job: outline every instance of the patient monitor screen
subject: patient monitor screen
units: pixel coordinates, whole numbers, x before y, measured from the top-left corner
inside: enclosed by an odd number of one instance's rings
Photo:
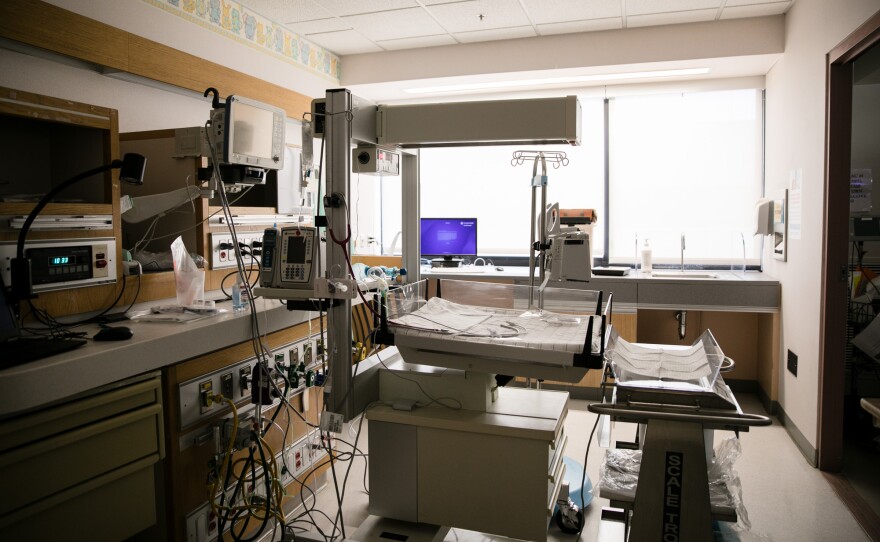
[[[265,158],[271,158],[273,147],[273,112],[239,102],[235,102],[234,106],[232,152],[243,155]]]

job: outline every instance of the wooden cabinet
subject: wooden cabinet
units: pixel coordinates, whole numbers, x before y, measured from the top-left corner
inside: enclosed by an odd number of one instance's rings
[[[109,163],[119,157],[118,114],[112,109],[0,87],[0,163],[4,163],[4,172],[0,178],[0,217],[27,216],[41,196],[72,176]],[[118,241],[120,233],[118,171],[114,170],[79,182],[58,194],[55,201],[46,206],[40,215],[110,215],[113,225],[105,229],[39,231],[32,228],[28,235],[28,240],[112,237]],[[54,316],[86,312],[105,307],[114,301],[122,283],[115,284],[82,288],[72,291],[42,293],[34,302],[35,306],[46,310]],[[0,222],[0,243],[15,243],[20,230],[10,228],[6,219]],[[116,264],[117,276],[122,277],[120,247],[117,241]],[[9,262],[4,260],[1,264],[8,268]]]
[[[779,366],[779,313],[761,313],[687,310],[685,338],[679,339],[679,322],[675,319],[675,310],[661,310],[639,309],[638,314],[639,323],[637,341],[645,343],[691,345],[706,329],[711,330],[723,352],[737,363],[734,370],[724,374],[723,378],[728,382],[735,381],[756,382],[760,391],[768,400],[775,401],[777,397],[778,377],[774,368]]]
[[[212,235],[229,236],[228,223],[224,217],[219,195],[216,190],[213,198],[200,197],[158,218],[157,223],[150,219],[137,223],[122,222],[122,239],[125,247],[131,249],[141,239],[148,240],[142,248],[150,252],[163,253],[169,251],[170,245],[179,234],[190,252],[204,256],[206,264],[205,289],[231,291],[233,266],[217,269],[212,268]],[[120,135],[122,152],[134,152],[147,156],[148,168],[144,185],[139,187],[122,186],[122,193],[133,197],[163,194],[187,187],[196,186],[208,189],[210,183],[199,182],[199,169],[208,166],[208,156],[178,157],[175,141],[175,129],[125,133]],[[238,236],[261,237],[264,230],[276,223],[275,215],[288,214],[295,206],[293,200],[299,201],[292,193],[299,184],[294,178],[298,175],[299,161],[299,150],[289,145],[286,150],[284,170],[268,172],[265,185],[255,185],[240,192],[228,192],[227,197],[234,215],[246,217],[250,223],[235,225]],[[153,269],[146,265],[143,280],[147,287],[140,300],[175,297],[174,282],[170,272]],[[279,183],[284,183],[288,190],[279,192]],[[307,215],[304,220],[312,221]],[[256,264],[251,268],[256,272]]]
[[[4,164],[3,181],[0,185],[0,215],[25,215],[29,213],[40,196],[72,176],[109,163],[118,156],[118,113],[112,109],[39,95],[0,87],[0,159]],[[56,200],[45,208],[42,215],[80,214],[105,214],[114,216],[114,228],[118,226],[119,209],[118,202],[119,187],[117,170],[79,182],[57,195]],[[114,237],[114,229],[45,232],[32,231],[28,238],[85,237]],[[6,229],[1,233],[4,240],[17,238],[17,231]]]
[[[0,476],[9,490],[0,501],[0,538],[7,540],[46,540],[59,538],[59,532],[69,539],[122,540],[146,529],[157,522],[154,477],[154,467],[164,455],[160,377],[155,373],[102,388],[80,398],[4,421],[0,426]]]

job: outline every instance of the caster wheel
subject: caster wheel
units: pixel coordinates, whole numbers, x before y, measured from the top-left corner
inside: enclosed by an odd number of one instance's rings
[[[554,516],[555,522],[561,531],[567,534],[578,534],[582,529],[584,525],[584,516],[582,511],[576,512],[576,518],[577,524],[575,524],[569,516],[562,514],[560,510],[557,510]]]

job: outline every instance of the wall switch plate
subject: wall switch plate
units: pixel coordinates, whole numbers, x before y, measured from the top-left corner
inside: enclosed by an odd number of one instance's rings
[[[798,366],[798,356],[790,350],[787,350],[787,367],[788,371],[792,373],[795,376],[797,376]]]

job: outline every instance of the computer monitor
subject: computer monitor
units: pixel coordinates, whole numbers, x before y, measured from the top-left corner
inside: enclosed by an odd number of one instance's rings
[[[477,257],[477,218],[421,218],[420,252],[422,257],[440,258],[469,257],[473,258]]]

